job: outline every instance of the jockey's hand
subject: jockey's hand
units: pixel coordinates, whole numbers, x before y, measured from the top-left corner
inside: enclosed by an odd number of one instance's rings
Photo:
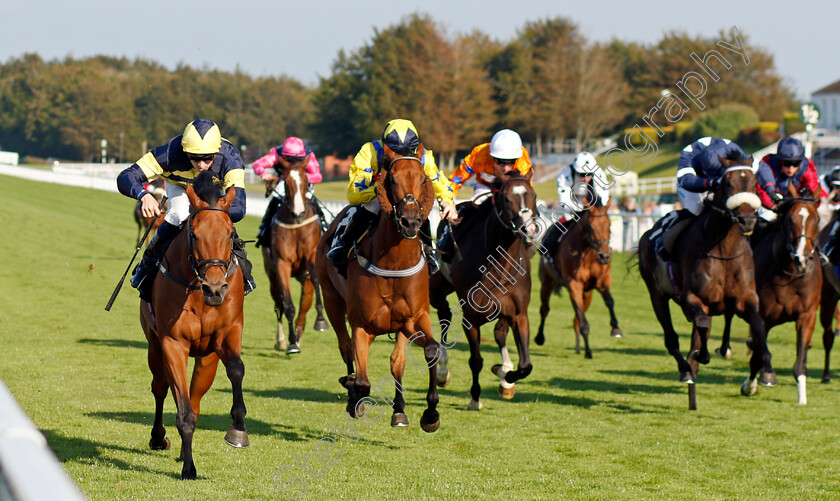
[[[271,173],[265,170],[260,176],[260,178],[264,181],[270,181],[274,179],[276,177]]]
[[[441,218],[446,219],[452,221],[456,221],[458,217],[457,211],[455,207],[452,203],[443,202],[443,209],[441,214]]]
[[[717,187],[718,187],[720,183],[718,179],[710,179],[709,188],[708,192],[709,191],[715,191]]]
[[[161,212],[159,208],[159,204],[157,200],[153,195],[147,193],[140,199],[141,203],[141,213],[143,216],[148,218],[153,217],[157,217]]]
[[[772,188],[767,189],[767,193],[770,198],[774,204],[774,205],[779,202],[783,199],[783,196],[777,192]]]

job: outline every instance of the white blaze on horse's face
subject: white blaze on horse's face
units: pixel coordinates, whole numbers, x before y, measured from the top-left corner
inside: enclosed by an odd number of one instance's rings
[[[806,227],[807,229],[806,223],[809,216],[809,213],[806,207],[801,207],[798,213],[801,218],[801,234],[798,239],[798,243],[796,251],[796,256],[800,263],[805,263],[807,259],[805,255],[805,247],[807,240],[805,237]]]
[[[303,183],[299,171],[293,170],[287,175],[296,183],[297,189],[293,201],[292,209],[293,215],[297,217],[304,213],[305,209],[303,188]]]
[[[526,230],[529,235],[535,235],[538,229],[534,221],[533,213],[530,208],[527,207],[525,198],[528,191],[525,186],[516,186],[512,188],[512,194],[519,197],[519,207],[518,214],[521,218],[522,221],[527,223],[527,227]]]

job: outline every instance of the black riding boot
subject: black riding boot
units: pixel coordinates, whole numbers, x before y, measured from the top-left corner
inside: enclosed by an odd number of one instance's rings
[[[157,265],[163,257],[168,247],[172,240],[180,231],[180,227],[173,225],[165,220],[156,231],[146,248],[139,264],[135,267],[130,282],[132,286],[138,290],[141,299],[148,302],[151,302],[151,296],[152,284],[157,273]]]
[[[840,219],[832,223],[832,227],[828,235],[822,250],[828,261],[834,264],[838,264],[838,251],[837,253],[838,244],[837,239],[840,232]]]
[[[432,274],[436,273],[440,267],[439,263],[435,255],[435,250],[433,246],[430,228],[430,223],[427,218],[421,225],[420,232],[420,237],[425,258],[428,264],[429,273]]]
[[[245,241],[239,237],[235,229],[234,228],[233,253],[237,258],[239,265],[242,269],[244,282],[244,295],[246,296],[256,288],[255,282],[252,275],[252,264],[248,258],[245,249]]]
[[[320,201],[313,195],[309,200],[319,219],[319,223],[323,234],[327,232],[328,226]]]
[[[281,200],[279,197],[272,197],[269,202],[265,213],[260,224],[255,245],[258,249],[261,246],[270,247],[271,227],[271,222],[280,204]]]
[[[686,225],[695,217],[693,213],[685,208],[669,213],[664,219],[659,237],[655,239],[654,246],[655,251],[663,261],[668,262],[671,258],[670,253],[665,244],[667,235],[671,241],[675,235],[671,235],[672,230],[678,234],[683,231]]]
[[[352,244],[361,237],[364,232],[369,226],[378,216],[361,206],[355,206],[355,211],[341,234],[335,236],[333,244],[327,253],[327,257],[335,266],[340,266],[346,262],[349,249]]]

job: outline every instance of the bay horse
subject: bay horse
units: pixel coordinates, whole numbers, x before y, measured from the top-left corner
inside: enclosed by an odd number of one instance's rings
[[[381,211],[375,232],[357,243],[354,257],[347,263],[346,279],[326,256],[334,234],[345,216],[353,207],[344,208],[334,220],[318,245],[316,256],[317,276],[322,287],[327,315],[338,339],[339,349],[348,374],[338,380],[348,391],[347,411],[351,417],[362,417],[371,389],[367,371],[369,348],[375,337],[383,334],[396,333],[396,342],[390,358],[391,370],[396,386],[391,426],[409,426],[402,390],[402,379],[410,341],[422,345],[429,374],[427,407],[421,418],[421,428],[427,432],[437,431],[439,423],[436,363],[441,350],[433,336],[429,310],[429,280],[428,269],[418,237],[421,225],[428,217],[435,199],[432,183],[425,173],[420,160],[426,152],[421,144],[416,155],[401,156],[384,147],[382,176],[375,188]],[[348,333],[345,320],[349,323],[352,336]]]
[[[459,302],[459,315],[469,343],[470,353],[469,363],[473,378],[469,410],[481,410],[479,374],[483,367],[483,359],[480,353],[480,326],[498,319],[494,328],[494,336],[500,351],[502,363],[494,365],[491,370],[500,380],[498,391],[502,399],[512,399],[515,394],[515,382],[531,374],[532,366],[529,350],[530,327],[527,313],[531,292],[530,258],[534,247],[531,238],[536,232],[536,195],[530,183],[532,172],[525,176],[514,171],[509,175],[500,176],[499,189],[492,191],[492,200],[479,205],[477,211],[453,227],[453,237],[459,249],[451,263],[443,263],[439,272],[430,278],[431,304],[438,312],[440,322],[444,327],[444,346],[455,346],[448,328],[452,322],[452,311],[446,299],[450,293],[456,292]],[[512,329],[519,357],[515,371],[506,344],[507,330]],[[444,351],[441,361],[446,362],[448,357]],[[443,231],[443,221],[437,234]]]
[[[771,365],[771,355],[766,344],[764,323],[759,312],[759,301],[755,286],[753,254],[747,238],[752,232],[757,219],[756,210],[761,203],[754,191],[758,182],[750,166],[751,159],[732,160],[721,157],[720,162],[726,169],[713,193],[713,199],[680,235],[671,254],[673,258],[671,263],[661,262],[654,250],[650,235],[662,225],[662,219],[641,236],[638,248],[640,273],[647,286],[655,314],[664,331],[666,349],[677,362],[681,381],[689,385],[689,410],[696,410],[696,374],[700,363],[707,364],[710,360],[707,344],[711,325],[711,316],[732,313],[748,322],[755,347],[750,363],[750,374],[741,387],[742,395],[752,395],[756,390],[756,377],[761,372],[759,383],[774,387],[776,378]],[[680,305],[688,321],[693,323],[691,348],[686,361],[680,352],[678,336],[673,327],[668,303],[671,299]]]
[[[612,337],[621,338],[622,334],[615,313],[615,303],[610,291],[612,283],[611,270],[610,225],[608,212],[609,202],[606,206],[601,203],[600,197],[595,197],[594,204],[588,197],[585,209],[577,213],[576,222],[571,225],[553,256],[541,255],[538,273],[541,282],[540,297],[540,324],[535,341],[539,346],[545,343],[544,330],[545,321],[550,309],[549,302],[553,291],[559,292],[561,287],[566,287],[575,313],[574,323],[575,337],[575,353],[580,354],[580,339],[583,338],[585,347],[585,358],[592,359],[589,341],[590,327],[585,315],[591,303],[592,291],[598,289],[609,311]]]
[[[807,405],[806,379],[807,373],[806,359],[816,321],[816,312],[820,302],[823,279],[819,259],[817,242],[819,222],[817,207],[818,201],[807,192],[803,198],[791,184],[791,198],[787,198],[778,204],[778,218],[769,225],[760,239],[753,246],[757,292],[759,297],[759,311],[765,326],[767,337],[773,327],[791,321],[795,322],[797,345],[797,354],[792,373],[797,383],[799,405]],[[717,351],[718,355],[728,358],[732,314],[727,312],[721,347]],[[751,338],[747,344],[753,345]]]
[[[281,156],[278,158],[285,187],[285,196],[271,222],[270,231],[270,245],[262,247],[264,267],[270,281],[270,291],[275,304],[275,311],[277,318],[275,350],[285,350],[287,354],[300,353],[300,342],[304,329],[307,314],[315,295],[317,315],[314,327],[315,331],[326,331],[328,326],[324,317],[320,290],[315,271],[315,252],[321,233],[318,215],[305,196],[309,186],[306,175],[306,164],[309,157],[291,163]],[[296,278],[301,285],[301,295],[297,320],[295,322],[295,308],[291,293],[291,278]],[[282,322],[284,314],[288,322],[289,336],[288,345],[284,335]]]
[[[148,364],[152,373],[152,392],[155,397],[155,416],[149,444],[152,449],[169,449],[170,443],[162,423],[163,407],[167,392],[171,388],[177,409],[176,423],[182,442],[180,459],[183,463],[182,479],[196,479],[196,471],[192,451],[192,440],[200,408],[200,399],[209,389],[214,379],[219,359],[224,363],[232,387],[233,403],[231,410],[232,423],[225,436],[225,443],[238,448],[247,447],[249,443],[244,420],[246,413],[242,389],[244,366],[240,356],[242,335],[244,287],[242,272],[232,251],[234,227],[228,212],[236,193],[232,186],[223,198],[209,171],[201,172],[186,191],[192,208],[185,229],[174,238],[159,268],[160,273],[153,282],[151,303],[140,301],[140,321],[148,342]],[[191,380],[187,378],[188,357],[196,358]]]

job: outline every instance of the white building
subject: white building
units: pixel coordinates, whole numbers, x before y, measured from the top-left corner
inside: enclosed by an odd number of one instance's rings
[[[831,84],[812,93],[811,100],[818,108],[820,112],[819,121],[816,127],[820,129],[836,130],[840,129],[840,80]]]

